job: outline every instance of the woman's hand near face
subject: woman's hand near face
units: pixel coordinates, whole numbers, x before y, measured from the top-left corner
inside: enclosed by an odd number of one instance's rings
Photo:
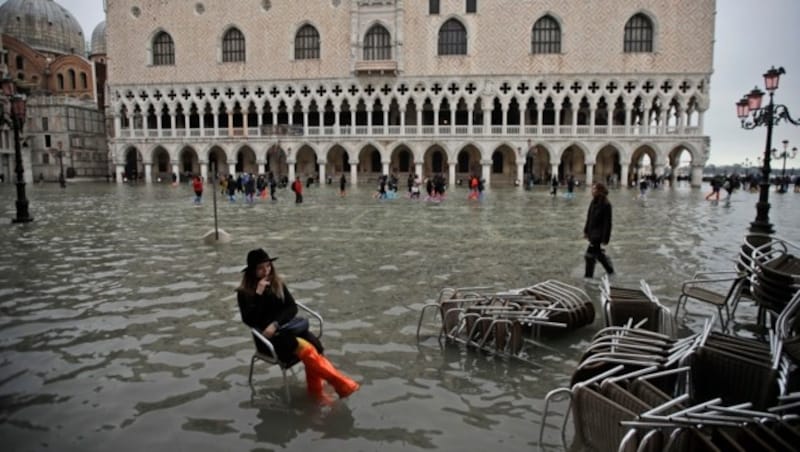
[[[265,277],[261,279],[260,279],[257,285],[256,289],[256,293],[259,295],[263,294],[263,293],[270,284],[269,279]]]

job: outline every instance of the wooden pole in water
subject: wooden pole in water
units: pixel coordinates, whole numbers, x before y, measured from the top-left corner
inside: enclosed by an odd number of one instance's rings
[[[219,241],[218,219],[217,210],[217,203],[216,190],[217,186],[216,179],[216,162],[212,160],[211,164],[212,174],[212,180],[213,206],[214,214],[214,220],[215,240]]]

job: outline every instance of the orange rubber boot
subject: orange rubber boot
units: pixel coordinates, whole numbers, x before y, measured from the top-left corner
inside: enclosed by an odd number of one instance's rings
[[[329,405],[334,401],[324,392],[323,385],[323,379],[319,375],[314,373],[310,368],[306,367],[306,373],[307,391],[316,401],[324,405]]]
[[[347,377],[337,370],[324,356],[320,355],[312,345],[303,339],[298,338],[298,348],[297,357],[304,363],[306,370],[306,376],[310,374],[329,382],[333,386],[340,398],[347,397],[359,389],[359,384]],[[306,377],[309,391],[313,388]]]

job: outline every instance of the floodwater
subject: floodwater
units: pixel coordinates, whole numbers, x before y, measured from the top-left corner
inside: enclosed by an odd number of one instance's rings
[[[304,204],[295,206],[290,190],[282,190],[276,203],[260,199],[252,206],[219,200],[220,226],[234,237],[229,245],[204,245],[199,238],[213,227],[212,195],[207,189],[202,207],[193,206],[190,186],[71,183],[64,191],[54,184],[27,186],[34,223],[0,226],[0,434],[4,450],[106,451],[177,450],[329,450],[366,451],[536,449],[544,394],[567,383],[582,350],[603,321],[558,338],[544,340],[549,347],[531,354],[541,367],[436,342],[434,318],[427,319],[420,344],[415,337],[421,306],[434,300],[441,288],[487,285],[502,289],[522,287],[553,278],[586,290],[599,308],[597,281],[584,281],[582,225],[590,194],[580,188],[575,199],[551,198],[544,190],[493,189],[482,202],[466,201],[466,189],[456,188],[442,204],[405,200],[375,201],[370,187],[358,187],[341,199],[335,186],[309,187]],[[619,271],[614,284],[635,287],[644,278],[665,305],[673,306],[682,281],[698,270],[729,270],[755,211],[756,194],[737,192],[730,207],[704,201],[705,190],[683,186],[652,191],[645,201],[636,200],[636,190],[613,190],[614,228],[608,251]],[[361,391],[328,407],[318,407],[306,397],[302,365],[290,379],[291,403],[286,400],[279,370],[258,362],[252,388],[246,380],[253,346],[248,330],[240,321],[234,294],[248,249],[267,248],[296,298],[324,315],[327,355],[338,367],[361,382]],[[771,194],[771,219],[780,237],[800,240],[800,194]],[[0,185],[0,219],[14,217],[14,185]],[[710,310],[692,304],[680,334],[697,330]],[[547,422],[545,448],[558,450],[560,417]],[[737,314],[741,332],[754,317],[752,306],[744,304]]]

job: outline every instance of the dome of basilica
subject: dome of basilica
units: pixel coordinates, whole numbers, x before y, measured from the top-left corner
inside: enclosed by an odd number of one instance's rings
[[[102,20],[95,28],[92,34],[91,39],[91,48],[90,53],[93,55],[102,54],[106,54],[106,22]]]
[[[67,10],[53,0],[8,0],[0,6],[0,29],[4,33],[12,36],[24,42],[33,48],[41,51],[59,54],[72,54],[85,55],[85,42],[82,28],[75,17]]]

